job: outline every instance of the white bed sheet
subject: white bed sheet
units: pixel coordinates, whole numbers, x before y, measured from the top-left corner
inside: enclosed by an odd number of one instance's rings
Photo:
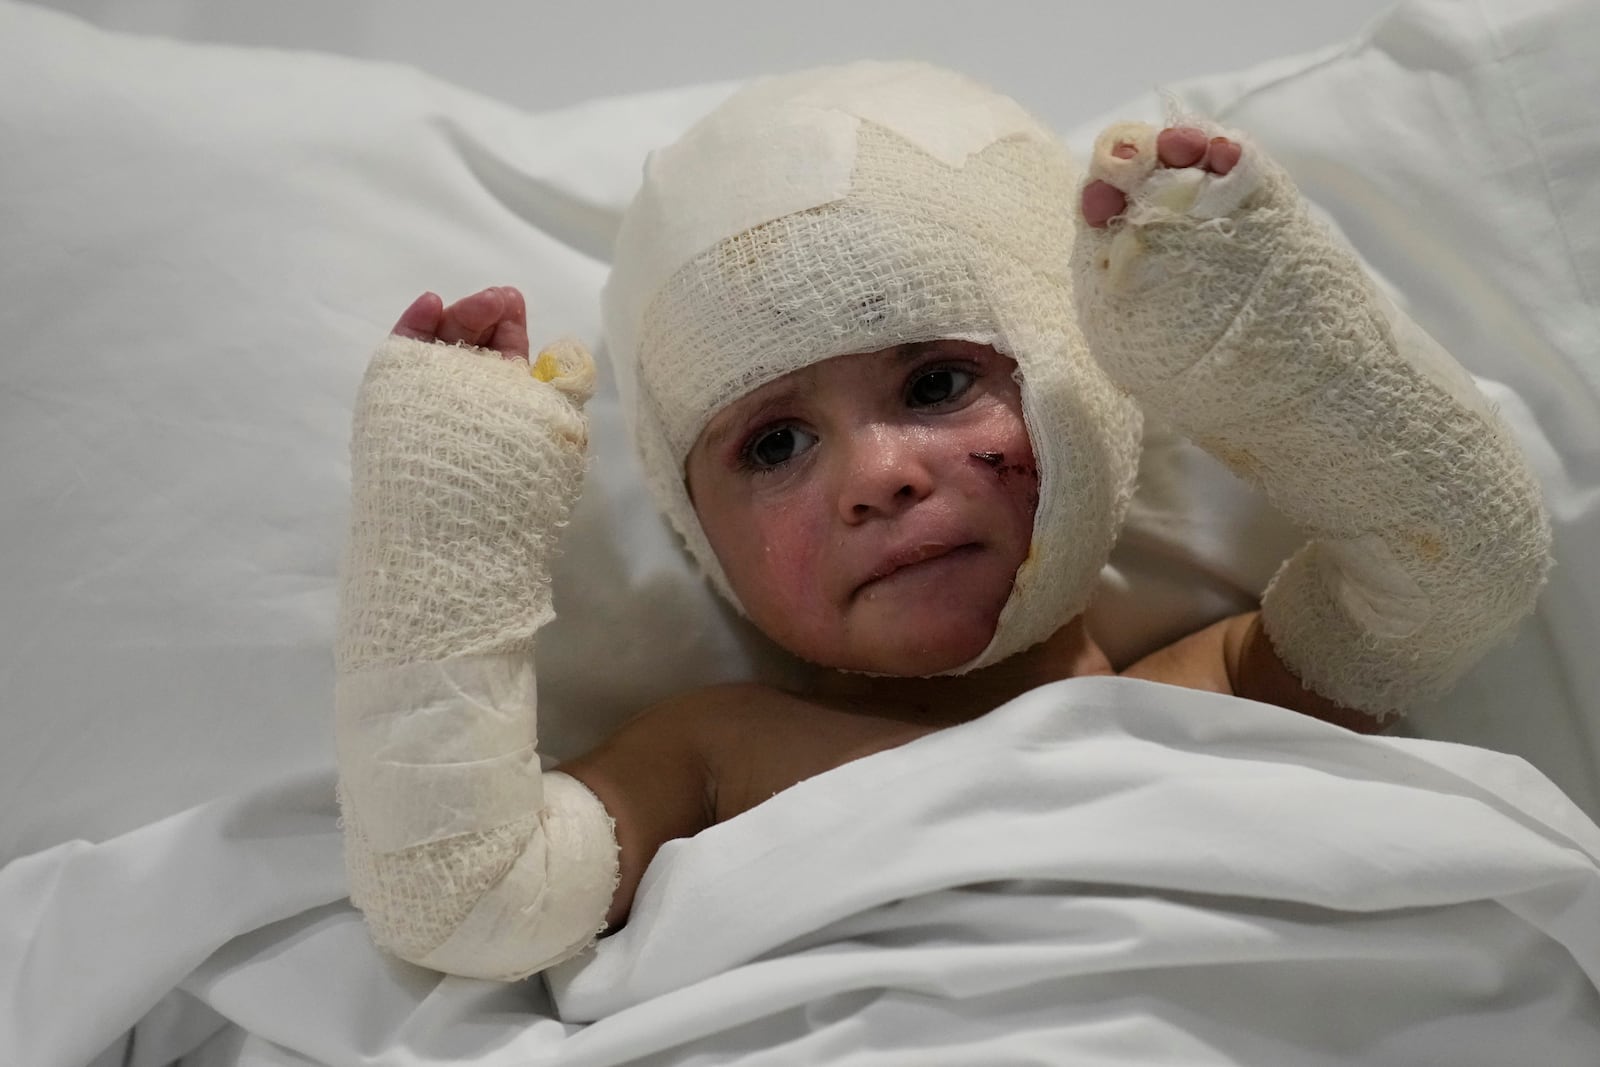
[[[11,872],[0,899],[12,906],[45,878],[25,921],[6,908],[5,947],[39,961],[23,996],[5,986],[11,1062],[38,1067],[82,1063],[174,983],[178,989],[136,1047],[155,1064],[184,1054],[224,1017],[236,1028],[214,1036],[210,1051],[246,1064],[517,1064],[1035,1063],[1592,1065],[1600,1032],[1600,830],[1521,760],[1461,745],[1360,737],[1263,704],[1122,679],[1079,679],[1044,687],[976,721],[809,780],[731,822],[665,848],[646,875],[630,925],[550,976],[553,1004],[537,980],[512,986],[435,975],[379,955],[342,895],[330,781],[313,779],[195,812],[101,847],[37,856]],[[92,913],[99,937],[77,925]]]

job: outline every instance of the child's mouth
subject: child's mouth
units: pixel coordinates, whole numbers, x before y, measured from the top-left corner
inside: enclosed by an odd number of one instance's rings
[[[897,550],[889,554],[856,590],[858,595],[884,580],[908,571],[920,569],[927,565],[956,556],[964,556],[981,548],[977,541],[955,545],[933,542],[924,542]]]

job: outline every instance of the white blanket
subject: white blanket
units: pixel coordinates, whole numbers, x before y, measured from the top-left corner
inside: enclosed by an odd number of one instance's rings
[[[0,882],[0,1062],[37,1067],[83,1063],[176,987],[137,1035],[137,1063],[166,1064],[223,1027],[187,1064],[393,1064],[1034,1063],[1590,1065],[1600,1049],[1600,829],[1520,759],[1426,740],[1359,737],[1282,710],[1237,699],[1122,679],[1077,679],[1044,687],[968,724],[831,771],[693,839],[669,843],[649,870],[628,927],[549,977],[513,987],[438,976],[379,955],[344,902],[331,783],[326,775],[209,806],[98,846],[63,846],[10,866]]]

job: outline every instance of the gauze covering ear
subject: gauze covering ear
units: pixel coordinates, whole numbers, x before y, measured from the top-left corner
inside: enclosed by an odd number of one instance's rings
[[[1033,543],[987,649],[951,674],[986,666],[1042,641],[1083,610],[1119,529],[1132,491],[1139,447],[1140,413],[1093,363],[1076,323],[1069,265],[1080,176],[1062,143],[1016,103],[955,74],[919,63],[864,63],[765,80],[739,93],[646,163],[643,186],[624,217],[602,306],[611,358],[648,481],[659,505],[718,589],[743,611],[697,519],[685,486],[685,458],[709,419],[729,403],[788,373],[832,357],[943,337],[986,343],[1015,360],[1040,479]]]

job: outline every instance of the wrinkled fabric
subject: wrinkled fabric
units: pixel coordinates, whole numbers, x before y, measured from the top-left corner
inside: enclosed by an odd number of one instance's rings
[[[1051,684],[966,724],[819,775],[694,838],[668,843],[648,870],[627,927],[548,975],[517,986],[442,977],[380,955],[343,903],[330,781],[309,780],[159,824],[105,845],[43,853],[0,878],[5,947],[0,993],[9,1061],[49,1067],[80,1062],[175,986],[195,1014],[225,1017],[258,1050],[276,1045],[312,1063],[622,1064],[982,1062],[1309,1064],[1591,1064],[1600,1039],[1600,829],[1521,760],[1459,745],[1358,736],[1268,705],[1145,682],[1095,677]]]

